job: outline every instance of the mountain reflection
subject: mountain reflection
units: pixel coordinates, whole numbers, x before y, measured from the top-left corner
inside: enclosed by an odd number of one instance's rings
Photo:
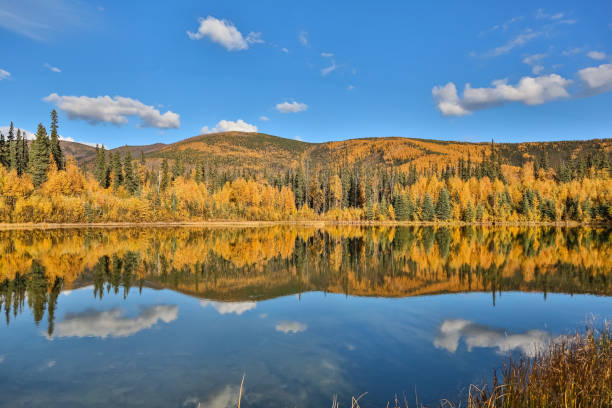
[[[8,323],[28,305],[37,325],[47,316],[49,337],[53,335],[58,296],[60,292],[92,285],[94,297],[101,299],[110,292],[125,297],[145,287],[169,289],[202,298],[202,307],[211,307],[223,314],[241,314],[256,308],[256,301],[310,291],[321,291],[348,295],[398,297],[476,291],[490,291],[495,304],[495,293],[511,290],[612,295],[612,231],[608,229],[582,228],[491,228],[375,227],[336,226],[322,228],[275,226],[276,227],[212,229],[179,228],[0,231],[0,306]],[[106,336],[116,335],[109,322],[124,322],[127,318],[116,311],[108,311],[96,317],[109,326]],[[57,333],[81,333],[63,320]],[[70,316],[82,325],[95,316]],[[106,334],[84,331],[97,337]]]
[[[97,337],[101,338],[114,337],[125,337],[133,335],[143,330],[151,328],[161,320],[165,323],[169,323],[177,319],[178,313],[178,307],[175,305],[152,305],[154,306],[141,307],[139,315],[133,317],[125,316],[125,311],[120,308],[114,308],[109,310],[101,311],[91,309],[78,313],[70,313],[66,314],[65,318],[56,325],[54,337]]]
[[[551,339],[550,333],[540,330],[530,330],[523,333],[508,333],[501,329],[480,325],[470,321],[462,319],[450,319],[443,322],[439,329],[438,334],[434,340],[434,347],[441,348],[453,353],[458,349],[460,339],[463,338],[469,352],[474,348],[497,348],[498,352],[503,353],[509,352],[516,349],[520,349],[525,355],[532,356]]]

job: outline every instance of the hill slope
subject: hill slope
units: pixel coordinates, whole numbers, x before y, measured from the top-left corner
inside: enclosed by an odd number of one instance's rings
[[[172,160],[183,157],[187,163],[203,162],[221,169],[276,172],[297,168],[299,164],[308,162],[311,167],[332,166],[346,164],[368,164],[374,166],[395,166],[404,170],[413,165],[420,169],[434,165],[442,167],[449,163],[455,163],[460,158],[471,157],[472,162],[479,162],[483,154],[488,154],[491,143],[475,143],[392,137],[355,139],[322,143],[310,143],[259,133],[226,132],[196,136],[171,144],[160,143],[143,146],[126,146],[110,150],[124,152],[129,149],[134,159],[139,158],[142,150],[149,165],[156,167],[162,159]],[[518,166],[529,160],[547,158],[552,166],[585,153],[605,152],[612,158],[612,139],[598,139],[600,140],[514,143],[495,144],[507,164]],[[90,164],[95,157],[95,148],[72,142],[62,142],[65,150],[83,164]]]

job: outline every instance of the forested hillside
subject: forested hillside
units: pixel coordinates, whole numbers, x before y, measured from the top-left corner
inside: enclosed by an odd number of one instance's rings
[[[599,140],[516,144],[468,143],[399,138],[372,138],[314,144],[262,134],[233,132],[202,135],[169,145],[127,146],[110,150],[59,141],[57,115],[52,111],[50,132],[40,123],[34,141],[28,142],[12,124],[8,136],[0,135],[0,220],[4,222],[79,222],[174,221],[224,219],[262,220],[389,220],[431,222],[612,222],[611,139]]]

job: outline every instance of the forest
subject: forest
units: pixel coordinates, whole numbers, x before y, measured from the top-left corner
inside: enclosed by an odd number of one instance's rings
[[[336,221],[393,221],[423,223],[552,223],[571,222],[600,224],[612,222],[612,192],[610,152],[606,150],[584,150],[554,164],[546,154],[524,155],[521,166],[507,154],[507,145],[501,148],[493,142],[476,150],[481,154],[458,154],[432,161],[391,150],[384,152],[392,159],[381,162],[374,162],[347,157],[330,161],[295,160],[291,168],[234,169],[201,155],[194,157],[188,150],[165,156],[140,153],[140,157],[133,157],[130,149],[109,151],[97,145],[93,163],[79,163],[63,151],[59,138],[57,113],[52,111],[49,130],[40,123],[34,140],[28,141],[25,134],[11,124],[7,135],[0,135],[0,223],[69,223],[162,222],[238,220],[294,221],[313,220]],[[401,165],[393,165],[400,154],[406,156]]]

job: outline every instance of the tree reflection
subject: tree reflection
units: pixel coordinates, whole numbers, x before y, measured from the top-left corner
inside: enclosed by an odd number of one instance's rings
[[[612,274],[612,231],[607,229],[561,228],[463,228],[405,227],[398,228],[334,226],[321,229],[277,226],[262,228],[208,229],[100,229],[37,231],[0,231],[0,309],[4,309],[7,324],[22,311],[26,302],[37,325],[47,315],[48,335],[52,337],[58,296],[62,290],[92,285],[94,297],[101,299],[109,293],[126,297],[133,295],[133,288],[161,287],[217,301],[251,301],[311,291],[321,291],[351,295],[393,297],[489,290],[495,303],[495,293],[511,290],[612,295],[610,278]]]

